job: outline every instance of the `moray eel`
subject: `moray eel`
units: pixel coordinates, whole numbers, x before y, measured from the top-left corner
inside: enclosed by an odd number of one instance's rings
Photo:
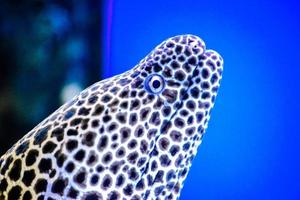
[[[132,69],[122,74],[103,80],[92,85],[61,107],[27,134],[0,158],[0,199],[11,200],[24,199],[52,200],[65,199],[102,200],[169,200],[178,199],[193,159],[202,140],[218,90],[223,70],[223,61],[220,55],[214,51],[205,49],[205,43],[195,35],[180,35],[166,40],[159,45],[143,59]]]

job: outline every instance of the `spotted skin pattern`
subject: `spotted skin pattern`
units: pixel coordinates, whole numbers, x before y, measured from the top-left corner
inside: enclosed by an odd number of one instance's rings
[[[223,68],[223,61],[219,54],[211,50],[206,50],[204,42],[198,37],[191,35],[181,35],[169,39],[160,44],[146,57],[132,69],[124,73],[96,83],[83,91],[48,117],[27,134],[0,158],[0,199],[16,200],[21,199],[25,200],[32,199],[44,200],[65,199],[104,200],[169,200],[178,199],[193,159],[202,140],[219,87]]]

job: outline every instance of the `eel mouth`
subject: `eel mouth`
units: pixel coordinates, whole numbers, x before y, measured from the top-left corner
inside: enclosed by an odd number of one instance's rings
[[[198,68],[200,67],[199,62],[200,62],[199,60],[198,65],[197,63],[192,71],[192,75],[188,77],[188,82],[187,86],[184,91],[180,97],[179,103],[177,104],[176,109],[172,114],[170,118],[168,119],[167,123],[161,125],[160,133],[158,137],[162,134],[165,133],[166,129],[168,129],[170,123],[174,118],[178,112],[182,107],[186,99],[187,101],[188,97],[188,92],[193,84],[193,79],[197,76],[199,76],[200,75],[196,73],[197,69]],[[169,93],[167,97],[166,98],[174,99],[174,95],[177,95],[175,94]],[[155,140],[155,145],[157,141],[158,140]]]
[[[201,56],[205,54],[206,50],[205,44],[203,40],[198,37],[199,36],[191,35],[193,36],[195,40],[188,43],[188,44],[190,48],[193,53],[199,53],[198,61],[194,64],[187,63],[192,67],[192,72],[187,79],[187,85],[184,91],[179,97],[179,101],[175,108],[174,112],[172,113],[170,118],[168,120],[167,125],[162,124],[160,133],[158,134],[160,135],[164,133],[165,132],[161,131],[167,129],[163,126],[168,126],[178,112],[182,107],[184,103],[184,101],[188,99],[188,93],[190,89],[193,84],[193,79],[198,76],[200,77],[200,75],[198,72],[197,68],[200,68]],[[176,92],[168,91],[165,96],[168,102],[173,103],[176,101]],[[156,144],[157,140],[155,140]]]

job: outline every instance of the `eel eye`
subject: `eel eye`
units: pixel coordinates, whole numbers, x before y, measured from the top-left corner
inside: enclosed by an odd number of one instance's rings
[[[146,79],[145,86],[145,87],[148,92],[156,94],[161,92],[164,88],[165,84],[163,77],[159,75],[155,74],[150,76]]]

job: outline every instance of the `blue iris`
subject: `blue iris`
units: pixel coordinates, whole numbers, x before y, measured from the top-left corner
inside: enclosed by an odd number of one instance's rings
[[[157,94],[162,92],[165,86],[165,82],[163,77],[161,75],[155,74],[151,74],[153,75],[148,76],[145,81],[145,88],[148,92],[153,94]]]

